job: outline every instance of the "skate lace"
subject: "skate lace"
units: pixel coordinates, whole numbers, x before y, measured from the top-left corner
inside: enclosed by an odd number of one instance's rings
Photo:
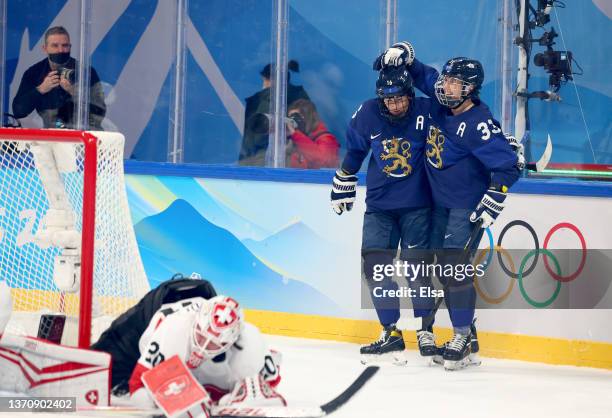
[[[450,342],[448,342],[448,348],[455,351],[461,351],[465,345],[468,337],[466,335],[456,334],[455,334]]]
[[[379,339],[373,344],[381,344],[385,342],[390,334],[392,330],[390,329],[383,329],[381,333]]]
[[[428,346],[435,345],[435,343],[434,334],[430,332],[426,331],[422,331],[417,333],[418,343],[421,346]]]

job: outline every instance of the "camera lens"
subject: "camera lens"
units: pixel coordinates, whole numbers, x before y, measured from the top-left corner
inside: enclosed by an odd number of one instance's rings
[[[534,61],[535,65],[541,67],[546,65],[547,59],[546,55],[543,53],[537,53],[534,57]]]
[[[288,117],[294,121],[297,128],[302,131],[304,130],[305,122],[305,120],[303,116],[299,113],[295,112],[296,113],[291,113]]]
[[[75,82],[75,73],[74,69],[68,68],[63,68],[60,73],[61,77],[66,79],[72,84],[76,83]]]

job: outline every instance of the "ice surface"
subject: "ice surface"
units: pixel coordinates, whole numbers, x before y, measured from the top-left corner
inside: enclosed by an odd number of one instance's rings
[[[385,365],[355,398],[330,417],[335,418],[375,418],[382,417],[445,418],[465,417],[476,418],[532,418],[552,417],[559,418],[612,417],[612,371],[566,366],[556,366],[510,360],[503,360],[483,358],[483,365],[453,372],[445,372],[442,367],[426,365],[415,351],[407,351],[408,364],[404,366]],[[333,398],[347,387],[364,367],[360,363],[358,345],[354,344],[274,336],[266,336],[271,347],[280,350],[284,356],[281,371],[282,379],[279,389],[290,405],[310,406],[319,405]],[[19,414],[20,417],[57,418],[57,414]],[[13,413],[0,414],[0,416],[15,417]]]

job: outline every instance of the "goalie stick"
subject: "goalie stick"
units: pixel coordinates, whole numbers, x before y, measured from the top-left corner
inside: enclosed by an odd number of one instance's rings
[[[379,366],[367,366],[362,372],[351,384],[347,389],[330,401],[322,405],[313,407],[293,407],[289,406],[285,407],[216,407],[212,410],[211,418],[250,418],[254,417],[273,418],[317,418],[324,417],[334,412],[351,400],[354,396],[379,370]],[[103,412],[109,415],[154,416],[164,415],[162,409],[143,409],[127,406],[98,406],[96,407],[78,407],[77,411],[82,413],[93,412]]]
[[[277,418],[317,418],[326,416],[334,412],[351,400],[354,396],[379,370],[379,366],[367,366],[362,372],[353,382],[350,386],[334,399],[318,407],[255,407],[251,408],[243,407],[217,407],[213,408],[211,418],[245,418],[254,417]]]

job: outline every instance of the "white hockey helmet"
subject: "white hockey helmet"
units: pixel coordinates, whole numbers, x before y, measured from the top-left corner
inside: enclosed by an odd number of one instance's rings
[[[198,313],[195,321],[192,336],[192,340],[193,354],[203,359],[210,359],[226,351],[236,342],[240,335],[243,321],[243,314],[238,302],[231,298],[223,295],[218,295],[205,302]]]

